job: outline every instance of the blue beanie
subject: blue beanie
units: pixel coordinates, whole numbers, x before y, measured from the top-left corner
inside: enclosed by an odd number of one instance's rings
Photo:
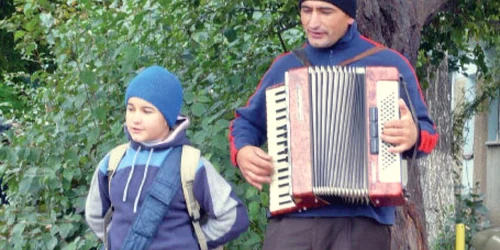
[[[346,13],[346,14],[355,19],[356,17],[356,11],[357,7],[356,4],[356,0],[322,0],[320,1],[328,2],[334,5]],[[299,10],[301,6],[301,5],[304,0],[299,0]]]
[[[140,72],[129,84],[126,91],[125,103],[127,106],[128,100],[132,97],[137,97],[149,102],[155,106],[160,111],[170,127],[174,126],[181,109],[183,96],[182,87],[180,82],[176,76],[164,68],[159,66],[151,66]]]

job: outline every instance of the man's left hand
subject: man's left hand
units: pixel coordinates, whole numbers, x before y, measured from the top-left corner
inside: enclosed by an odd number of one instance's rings
[[[399,101],[399,106],[401,117],[399,120],[391,120],[386,122],[383,127],[381,139],[386,142],[391,144],[395,146],[389,148],[388,151],[394,153],[401,153],[413,147],[417,140],[418,134],[418,130],[416,125],[409,110],[404,101],[401,98]]]

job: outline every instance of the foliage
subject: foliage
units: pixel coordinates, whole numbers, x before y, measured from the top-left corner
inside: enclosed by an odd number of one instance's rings
[[[0,217],[9,219],[0,223],[0,249],[89,249],[97,247],[97,240],[84,223],[83,208],[91,176],[99,160],[111,148],[125,139],[122,130],[124,105],[123,96],[125,86],[139,68],[155,64],[163,65],[178,75],[185,87],[185,105],[182,111],[191,117],[192,126],[188,135],[226,178],[233,183],[237,192],[247,204],[252,221],[250,230],[227,247],[231,249],[257,249],[262,240],[266,219],[267,192],[260,192],[243,182],[237,170],[231,165],[228,158],[227,129],[235,108],[243,105],[274,56],[286,47],[298,46],[302,35],[295,29],[297,14],[296,1],[276,2],[264,1],[142,0],[120,1],[112,0],[90,1],[58,0],[50,1],[15,0],[15,14],[0,23],[0,27],[13,33],[17,48],[25,59],[37,63],[40,69],[33,73],[30,80],[40,82],[40,86],[28,94],[30,110],[19,116],[21,127],[19,133],[10,130],[6,135],[11,147],[0,147],[0,174],[4,173],[9,186],[8,195],[10,204],[0,209]],[[287,29],[278,35],[280,29]]]
[[[483,203],[483,199],[482,195],[479,195],[470,190],[463,192],[464,190],[463,186],[456,186],[455,196],[456,206],[449,208],[449,211],[442,211],[448,216],[443,229],[433,247],[436,250],[455,250],[456,234],[456,225],[460,223],[466,225],[465,236],[466,249],[473,235],[478,232],[488,228],[489,222],[487,219],[487,210]],[[479,183],[476,183],[476,190],[479,190]]]
[[[297,27],[297,6],[297,1],[231,0],[132,0],[128,1],[108,0],[14,0],[15,14],[0,23],[0,28],[8,30],[15,40],[17,49],[24,59],[37,65],[29,81],[41,83],[38,88],[24,91],[30,110],[16,114],[22,126],[17,133],[11,130],[5,134],[11,147],[0,147],[0,174],[4,174],[9,186],[8,194],[10,205],[0,208],[0,217],[8,219],[0,222],[0,249],[89,249],[97,247],[97,239],[88,229],[83,220],[83,207],[91,175],[100,158],[110,149],[125,139],[122,132],[123,114],[123,89],[139,68],[155,64],[165,66],[180,77],[185,89],[185,105],[182,111],[191,117],[190,137],[218,169],[234,186],[247,205],[252,221],[250,230],[237,240],[229,244],[229,249],[258,249],[262,240],[266,220],[267,192],[259,192],[244,182],[235,168],[229,164],[227,142],[227,129],[235,108],[244,104],[276,54],[299,45],[303,37]],[[421,65],[432,61],[427,51],[439,51],[450,46],[457,47],[459,35],[448,34],[450,45],[441,37],[433,41],[428,34],[422,50]],[[479,37],[488,27],[479,25],[481,20],[467,20],[466,25],[478,24],[478,30],[469,29],[467,35],[475,34]],[[448,27],[445,23],[430,24],[435,36]],[[439,19],[455,20],[442,12]],[[7,80],[8,86],[15,86],[15,81]],[[461,32],[458,25],[452,32]],[[459,0],[469,4],[476,1]],[[461,7],[463,11],[475,8]]]

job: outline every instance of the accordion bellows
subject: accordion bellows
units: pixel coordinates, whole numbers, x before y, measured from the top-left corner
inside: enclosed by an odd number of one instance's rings
[[[285,83],[266,89],[266,98],[268,153],[273,157],[274,172],[270,186],[270,213],[275,215],[308,209],[333,203],[368,204],[375,206],[402,205],[405,201],[403,193],[403,174],[400,154],[394,154],[387,151],[389,145],[379,139],[383,125],[386,121],[399,118],[399,98],[400,78],[397,69],[392,67],[304,67],[290,70],[285,73]]]

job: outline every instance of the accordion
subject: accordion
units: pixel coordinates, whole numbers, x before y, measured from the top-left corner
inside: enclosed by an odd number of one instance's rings
[[[276,215],[304,210],[338,202],[353,204],[371,204],[375,206],[403,205],[405,201],[403,192],[405,172],[402,168],[401,155],[388,152],[390,145],[380,140],[381,130],[386,121],[399,118],[399,91],[401,82],[397,69],[392,67],[325,67],[303,67],[286,71],[284,84],[266,88],[266,100],[268,152],[273,158],[274,171],[269,193],[270,213]]]

